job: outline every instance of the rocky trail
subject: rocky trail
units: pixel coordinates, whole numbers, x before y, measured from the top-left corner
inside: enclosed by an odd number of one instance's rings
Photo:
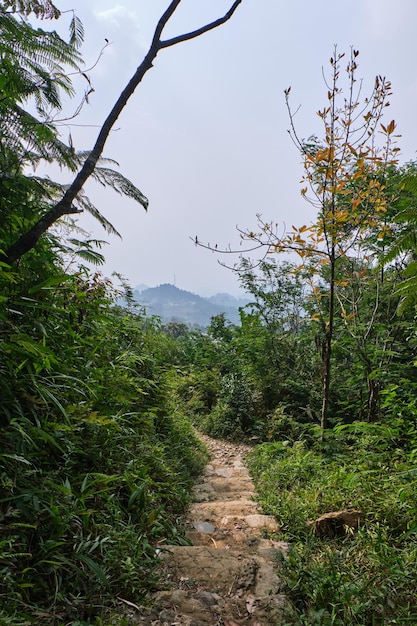
[[[186,515],[187,536],[193,544],[188,546],[171,546],[161,552],[162,580],[159,590],[152,595],[152,608],[141,610],[141,614],[136,616],[139,624],[154,626],[273,626],[282,624],[282,613],[286,603],[285,596],[281,593],[278,572],[280,557],[284,557],[289,545],[270,537],[278,528],[274,518],[260,513],[259,506],[254,500],[254,488],[244,462],[248,447],[215,440],[201,435],[211,454],[211,459],[204,472],[194,489],[194,502]]]

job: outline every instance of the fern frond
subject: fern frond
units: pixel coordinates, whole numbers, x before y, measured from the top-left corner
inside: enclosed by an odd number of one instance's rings
[[[70,44],[77,48],[81,46],[84,40],[84,28],[82,23],[80,19],[74,13],[72,19],[70,23]]]
[[[410,174],[405,176],[402,180],[403,185],[404,189],[412,193],[413,194],[417,194],[417,176],[414,174]]]
[[[143,206],[147,211],[149,202],[147,197],[128,179],[118,172],[109,168],[97,167],[93,174],[94,179],[104,186],[108,186],[121,195],[124,195],[134,200]]]
[[[22,163],[37,165],[42,161],[50,163],[56,161],[61,167],[65,167],[74,173],[80,165],[80,161],[72,149],[61,141],[54,126],[45,122],[41,122],[16,104],[5,112],[0,105],[0,133],[2,148],[12,151],[18,155]]]
[[[410,305],[415,305],[417,301],[417,274],[402,281],[399,285],[394,294],[400,296],[400,300],[397,309],[398,314],[402,314]]]
[[[417,277],[417,260],[412,259],[414,260],[409,261],[409,262],[403,271],[404,276],[405,276],[409,277],[404,282],[406,282],[410,277],[411,279]],[[400,286],[400,288],[402,284],[401,282]]]
[[[381,260],[381,264],[388,264],[394,261],[398,257],[403,254],[408,252],[408,251],[417,249],[417,233],[409,230],[405,230],[397,235],[395,240],[384,254],[382,255]]]
[[[417,206],[410,206],[408,203],[406,208],[403,209],[398,212],[395,217],[395,221],[398,223],[402,223],[407,222],[411,224],[417,225]]]
[[[88,197],[86,196],[84,192],[80,192],[77,197],[75,204],[78,209],[87,211],[99,222],[106,232],[118,236],[120,239],[121,237],[120,233],[116,229],[100,212],[92,203]]]
[[[1,10],[10,11],[14,13],[20,13],[27,17],[32,13],[39,19],[57,19],[60,17],[61,13],[57,7],[49,0],[3,0]]]
[[[103,241],[94,239],[88,239],[83,241],[75,238],[71,238],[66,241],[73,246],[71,252],[80,258],[84,260],[97,266],[104,264],[105,260],[104,255],[99,252],[96,248],[102,249],[101,248],[103,244],[108,243]]]
[[[67,67],[81,72],[82,58],[76,47],[65,41],[54,31],[49,32],[34,28],[26,21],[15,18],[12,14],[6,12],[0,3],[0,73],[3,77],[0,96],[0,119],[2,134],[12,120],[10,111],[33,99],[38,113],[43,121],[47,121],[50,110],[60,110],[62,106],[62,94],[73,96],[74,90],[70,79],[67,74]]]
[[[91,247],[93,246],[99,249],[101,249],[106,245],[108,245],[108,242],[104,240],[93,239],[89,239],[83,240],[72,237],[67,240],[73,245],[82,247],[83,246]]]
[[[100,164],[98,165],[109,164],[114,165],[118,167],[120,166],[119,162],[111,158],[101,156],[98,162]],[[90,154],[91,151],[87,150],[79,150],[81,151],[77,151],[77,156],[80,160],[80,162],[84,162],[85,158],[86,160]]]

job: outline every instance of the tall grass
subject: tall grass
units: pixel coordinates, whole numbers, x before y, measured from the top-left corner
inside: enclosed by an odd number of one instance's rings
[[[193,477],[202,469],[206,456],[189,423],[173,406],[167,380],[172,348],[156,321],[113,306],[108,284],[96,276],[75,276],[65,281],[65,288],[41,291],[29,301],[18,295],[4,307],[0,328],[0,406],[2,427],[0,437],[0,624],[89,624],[105,618],[118,596],[139,603],[155,582],[156,549],[164,542],[182,542],[178,519],[187,504]]]
[[[289,555],[282,565],[283,591],[288,594],[297,617],[288,618],[288,624],[345,626],[350,625],[384,625],[417,623],[417,467],[408,451],[393,445],[394,429],[380,425],[357,424],[328,433],[325,452],[301,442],[289,443],[266,443],[258,446],[250,456],[250,467],[264,511],[277,517],[283,535],[291,544]],[[359,509],[364,515],[360,528],[339,538],[319,538],[308,523],[323,514],[345,508]]]

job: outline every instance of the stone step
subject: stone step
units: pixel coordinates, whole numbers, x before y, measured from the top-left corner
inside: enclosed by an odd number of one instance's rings
[[[243,499],[236,500],[220,500],[205,502],[201,502],[192,504],[189,510],[188,517],[195,519],[202,519],[211,520],[215,518],[222,518],[226,515],[245,515],[254,514],[259,512],[259,504],[250,499]]]
[[[158,591],[154,592],[152,606],[143,610],[137,617],[139,625],[152,626],[277,626],[284,623],[293,623],[289,603],[281,592],[278,570],[279,558],[285,557],[289,545],[273,538],[279,529],[274,517],[261,514],[259,505],[254,501],[254,486],[243,460],[246,448],[204,437],[213,457],[193,489],[193,502],[184,520],[187,529],[186,535],[193,545],[185,546],[170,546],[161,551],[162,581]]]
[[[276,591],[276,587],[279,581],[271,563],[255,553],[248,556],[241,551],[231,550],[220,550],[213,547],[203,546],[170,546],[163,554],[163,558],[168,559],[170,575],[171,580],[182,582],[188,581],[198,586],[210,589],[217,593],[224,594],[226,588],[228,596],[241,590],[247,591],[251,590],[257,594],[268,595]]]
[[[187,538],[195,545],[213,545],[216,547],[230,548],[236,545],[242,545],[249,540],[256,539],[263,531],[278,532],[278,526],[274,517],[255,513],[246,515],[227,515],[217,520],[197,519],[188,520]]]
[[[197,489],[203,486],[209,485],[219,489],[228,489],[235,488],[237,491],[241,485],[245,486],[249,486],[252,492],[254,488],[253,483],[250,477],[246,475],[240,473],[235,475],[232,481],[226,480],[222,477],[213,474],[210,480],[198,481],[195,487]]]
[[[257,554],[248,555],[240,551],[223,550],[202,546],[171,546],[161,557],[167,563],[168,572],[167,576],[175,588],[171,590],[165,590],[155,594],[153,610],[158,617],[156,624],[177,624],[183,626],[211,626],[219,624],[256,624],[260,626],[270,626],[281,623],[283,610],[286,606],[285,596],[278,591],[279,580],[271,561]],[[252,613],[256,621],[250,620]]]

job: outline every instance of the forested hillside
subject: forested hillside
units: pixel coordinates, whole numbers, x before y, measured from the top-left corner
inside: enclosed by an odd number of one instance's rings
[[[1,214],[0,301],[0,624],[128,625],[121,606],[140,603],[157,583],[155,568],[158,552],[168,543],[184,543],[180,517],[189,502],[190,489],[208,457],[193,427],[214,437],[253,444],[250,466],[265,513],[277,517],[281,537],[290,542],[289,556],[282,565],[283,590],[293,605],[296,625],[375,625],[417,623],[417,424],[416,313],[417,279],[416,247],[417,163],[399,163],[394,121],[382,118],[392,87],[379,77],[367,97],[357,87],[357,51],[347,58],[335,51],[325,92],[322,138],[299,139],[286,90],[292,133],[305,169],[302,193],[315,209],[311,225],[295,225],[282,237],[278,226],[260,221],[258,230],[242,232],[242,239],[261,250],[261,261],[241,256],[236,271],[251,303],[235,325],[223,315],[214,316],[206,333],[145,315],[135,305],[129,285],[115,286],[100,274],[100,242],[91,240],[73,221],[78,211],[89,210],[111,232],[113,228],[81,189],[37,174],[39,166],[54,162],[75,179],[87,163],[97,180],[147,206],[147,198],[110,163],[65,145],[51,116],[73,92],[70,73],[81,71],[82,23],[74,15],[67,42],[51,30],[31,26],[30,19],[60,19],[60,12],[49,0],[0,3],[0,210]],[[358,524],[321,527],[310,523],[324,514],[347,510],[356,513]],[[63,201],[72,187],[70,209]],[[279,256],[291,251],[291,263]]]
[[[248,300],[234,298],[228,294],[218,294],[209,298],[205,298],[170,284],[162,284],[157,287],[140,290],[134,289],[133,296],[136,302],[145,308],[147,314],[157,316],[165,323],[174,322],[184,323],[191,327],[206,329],[209,325],[212,317],[223,314],[234,324],[240,324],[239,307],[246,305]]]

